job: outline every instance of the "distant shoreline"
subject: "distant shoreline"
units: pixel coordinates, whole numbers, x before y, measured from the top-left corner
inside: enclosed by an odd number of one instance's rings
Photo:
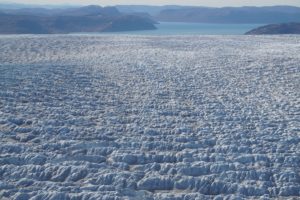
[[[39,7],[21,8],[2,8],[0,2],[0,34],[64,34],[82,32],[92,33],[107,32],[120,33],[138,31],[134,34],[173,34],[202,34],[207,35],[234,34],[232,35],[242,34],[266,24],[273,24],[295,22],[300,22],[300,8],[291,6],[244,7],[224,7],[220,8],[192,6],[116,6],[103,7],[94,5],[80,7],[65,7],[48,9]],[[161,24],[157,23],[160,20]]]

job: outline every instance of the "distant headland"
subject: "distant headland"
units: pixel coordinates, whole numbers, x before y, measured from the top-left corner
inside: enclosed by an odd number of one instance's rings
[[[249,35],[262,35],[269,34],[267,35],[282,34],[300,34],[300,23],[282,23],[280,24],[272,24],[264,26],[259,27],[250,31],[245,34]]]
[[[0,34],[57,34],[83,32],[115,32],[124,31],[147,30],[156,29],[155,25],[155,21],[151,19],[146,15],[136,13],[128,14],[124,14],[120,12],[114,7],[87,6],[85,7],[76,8],[56,9],[32,8],[0,11]]]

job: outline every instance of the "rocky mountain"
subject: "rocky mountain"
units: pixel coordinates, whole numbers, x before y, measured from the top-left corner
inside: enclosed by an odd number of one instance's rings
[[[300,34],[300,23],[283,23],[281,24],[272,24],[264,26],[259,27],[248,32],[245,34],[251,35],[255,35],[272,34]]]
[[[116,6],[119,11],[123,13],[147,13],[152,16],[156,16],[157,15],[164,10],[168,10],[171,9],[175,10],[177,9],[186,8],[187,6],[170,5],[160,6],[142,5],[118,5]]]
[[[56,9],[34,8],[11,9],[9,10],[2,10],[2,16],[0,13],[0,34],[48,34],[61,33],[84,32],[110,32],[142,30],[146,30],[157,29],[154,25],[154,21],[146,16],[131,14],[124,14],[120,12],[114,7],[87,6],[78,8]]]

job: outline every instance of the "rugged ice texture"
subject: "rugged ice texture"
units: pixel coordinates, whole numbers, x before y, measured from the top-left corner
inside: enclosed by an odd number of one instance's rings
[[[68,36],[1,36],[0,41],[0,199],[32,200],[145,199],[169,200],[192,199],[243,199],[300,198],[300,36],[290,36],[255,37],[249,36],[194,36],[158,37],[124,36],[95,36],[72,35]]]

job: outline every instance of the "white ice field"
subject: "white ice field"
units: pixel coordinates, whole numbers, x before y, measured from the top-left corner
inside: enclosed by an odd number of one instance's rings
[[[138,200],[251,199],[300,199],[300,36],[127,36],[55,35],[51,36],[0,36],[0,199],[33,200]]]

